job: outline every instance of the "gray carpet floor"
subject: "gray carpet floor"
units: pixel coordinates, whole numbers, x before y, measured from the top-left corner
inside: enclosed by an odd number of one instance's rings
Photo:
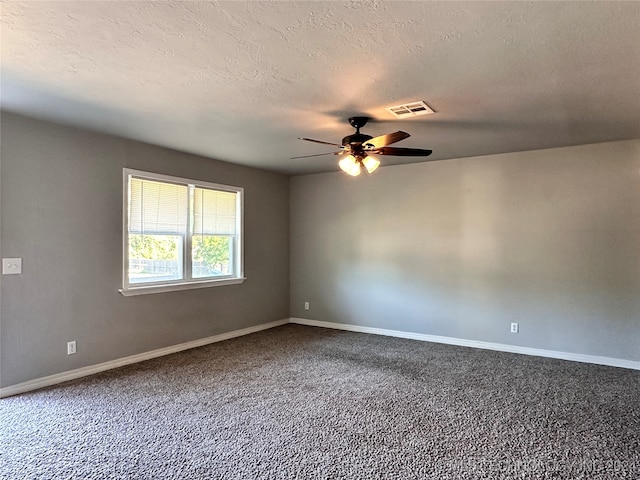
[[[37,391],[0,400],[0,477],[4,479],[565,479],[640,479],[640,372],[636,371],[296,325],[287,325],[274,329],[141,363]]]

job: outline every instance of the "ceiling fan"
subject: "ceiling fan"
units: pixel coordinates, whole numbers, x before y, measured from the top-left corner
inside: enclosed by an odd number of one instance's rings
[[[371,155],[418,156],[427,156],[431,154],[432,150],[423,149],[391,147],[387,146],[410,137],[408,133],[400,131],[375,137],[360,133],[360,128],[364,127],[368,121],[369,117],[358,116],[349,118],[349,123],[357,130],[354,134],[344,137],[341,144],[299,137],[299,139],[312,142],[340,147],[339,151],[312,155],[292,157],[291,159],[306,158],[331,154],[345,156],[339,162],[339,167],[349,175],[356,176],[360,174],[363,166],[369,174],[376,170],[381,162]]]

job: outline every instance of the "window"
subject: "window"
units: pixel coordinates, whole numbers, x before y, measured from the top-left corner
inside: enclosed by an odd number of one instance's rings
[[[120,292],[125,296],[237,283],[243,282],[242,244],[242,225],[243,189],[239,188],[133,170],[124,169],[124,210],[123,287]]]

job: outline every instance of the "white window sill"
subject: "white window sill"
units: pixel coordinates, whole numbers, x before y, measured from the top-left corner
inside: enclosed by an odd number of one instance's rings
[[[126,289],[120,289],[119,292],[124,296],[134,296],[139,295],[161,293],[175,291],[195,289],[237,284],[241,284],[246,280],[246,276],[241,278],[228,278],[215,280],[197,281],[194,282],[158,285],[138,286],[130,287]]]

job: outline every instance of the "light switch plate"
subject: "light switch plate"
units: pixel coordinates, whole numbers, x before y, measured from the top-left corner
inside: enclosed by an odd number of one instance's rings
[[[18,274],[22,274],[22,258],[2,258],[2,275]]]

